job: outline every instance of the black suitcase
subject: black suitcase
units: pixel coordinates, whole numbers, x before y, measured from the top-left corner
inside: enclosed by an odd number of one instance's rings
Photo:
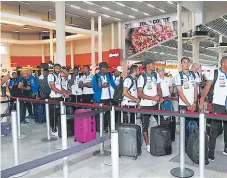
[[[155,126],[157,127],[152,127],[150,130],[150,154],[154,156],[161,156],[168,155],[172,154],[172,147],[171,134],[169,130],[164,127],[160,126]]]
[[[171,136],[171,141],[173,141],[174,143],[175,139],[176,128],[176,124],[175,117],[170,117],[165,120],[164,118],[161,118],[160,122],[160,126],[165,127],[163,128],[169,129]]]
[[[67,119],[67,137],[75,136],[74,135],[74,119]],[[59,116],[58,119],[58,136],[61,137],[61,120]]]
[[[186,147],[186,151],[188,156],[192,161],[193,163],[198,164],[199,164],[199,131],[198,129],[194,129],[190,134],[188,139],[188,143]],[[208,137],[206,133],[205,134],[205,164],[207,164],[208,158]]]
[[[134,160],[138,159],[137,158],[138,155],[139,157],[142,153],[141,146],[142,146],[142,142],[141,129],[139,125],[131,124],[122,124],[122,125],[118,127],[119,137],[119,156],[125,156],[134,157]]]

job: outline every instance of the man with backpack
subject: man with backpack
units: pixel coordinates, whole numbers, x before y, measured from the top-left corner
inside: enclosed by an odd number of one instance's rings
[[[115,71],[113,75],[113,79],[117,87],[120,83],[124,82],[123,81],[123,77],[121,75],[123,71],[123,68],[120,66],[118,66]],[[113,99],[114,91],[115,91],[111,86],[111,96],[112,94],[111,98]]]
[[[130,108],[134,108],[140,103],[140,99],[138,98],[137,87],[137,80],[136,76],[138,75],[138,66],[136,65],[132,65],[129,70],[129,76],[124,79],[123,84],[123,96],[122,105]],[[124,112],[123,119],[124,117],[124,123],[128,123],[128,119],[130,119],[130,123],[132,123],[134,124],[135,113],[131,113],[129,118],[127,114],[127,113]]]
[[[221,67],[211,72],[207,79],[207,81],[204,89],[201,96],[200,103],[200,107],[201,111],[204,107],[205,99],[208,95],[208,99],[213,102],[212,103],[213,107],[213,112],[217,114],[227,114],[226,106],[227,104],[227,56],[226,56],[221,59],[220,64],[221,62]],[[209,145],[208,143],[209,151],[208,156],[209,160],[214,161],[215,159],[214,152],[216,143],[216,139],[219,133],[220,128],[222,125],[222,121],[215,120],[211,120],[211,131],[209,139]],[[224,125],[224,150],[222,154],[227,155],[227,121],[223,121]]]
[[[160,79],[156,72],[155,71],[154,61],[149,59],[145,61],[144,62],[144,66],[145,70],[144,73],[139,76],[138,81],[138,95],[141,99],[140,105],[142,108],[154,110],[158,110],[158,102],[162,103],[164,101],[162,97],[162,92],[160,86]],[[146,145],[147,151],[150,152],[150,146],[148,136],[148,130],[150,119],[150,115],[144,114],[141,119],[142,123],[144,138]],[[157,115],[154,116],[157,122],[158,117]]]
[[[105,62],[101,62],[100,64],[99,62],[99,67],[100,71],[96,74],[93,77],[92,82],[92,86],[94,93],[93,100],[98,103],[101,103],[107,105],[111,105],[111,93],[110,86],[114,88],[115,90],[116,86],[116,85],[111,74],[108,71],[109,67],[107,63]],[[108,111],[106,111],[104,115],[104,125],[106,132],[108,128],[109,125],[110,127],[110,112]]]
[[[43,71],[43,75],[40,75],[38,81],[39,95],[38,93],[39,97],[39,98],[44,99],[48,99],[49,97],[49,93],[50,95],[51,90],[49,86],[48,81],[49,70],[46,67]]]

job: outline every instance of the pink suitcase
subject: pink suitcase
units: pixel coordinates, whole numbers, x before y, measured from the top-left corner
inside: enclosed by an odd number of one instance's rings
[[[80,117],[75,117],[74,122],[74,136],[75,140],[79,141],[80,142],[84,142],[82,143],[88,142],[92,140],[96,139],[96,121],[94,116],[84,116]],[[75,112],[75,114],[85,113],[90,112],[92,112],[92,110],[86,109],[77,109]]]

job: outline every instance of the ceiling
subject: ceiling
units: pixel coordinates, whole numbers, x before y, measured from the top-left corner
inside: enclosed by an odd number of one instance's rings
[[[130,20],[143,18],[151,16],[156,16],[164,14],[175,13],[177,12],[177,7],[175,2],[165,1],[110,1],[91,1],[93,2],[85,1],[66,1],[66,24],[75,26],[86,29],[90,29],[90,21],[91,17],[95,17],[96,25],[97,28],[97,17],[101,15],[102,17],[102,24],[104,25],[121,21],[126,21]],[[19,15],[40,14],[43,20],[50,21],[55,21],[55,3],[52,1],[2,1],[2,11],[4,11],[4,7],[10,8],[14,9],[12,13]],[[10,27],[2,26],[2,31],[11,32],[14,30],[19,30],[22,32],[33,33],[38,31],[40,32],[44,29],[36,29],[28,31],[21,28],[14,29],[14,27],[10,25],[6,25]]]
[[[219,42],[219,36],[222,35],[222,41],[223,43],[227,43],[227,15],[223,15],[223,16],[219,18],[204,25],[200,25],[200,30],[204,31],[208,31],[210,37],[205,39],[205,38],[200,42],[200,46],[199,50],[200,54],[199,60],[200,58],[200,63],[204,64],[215,65],[218,63],[218,55],[219,57],[218,48],[210,48],[217,44],[218,46]],[[177,61],[178,56],[177,55],[177,37],[175,37],[171,39],[164,42],[160,45],[152,47],[138,54],[129,57],[128,60],[139,62],[148,58],[151,58],[157,61],[167,61],[165,60]],[[183,51],[182,56],[192,58],[192,45],[191,40],[183,38]],[[227,55],[227,47],[226,47],[223,55]]]

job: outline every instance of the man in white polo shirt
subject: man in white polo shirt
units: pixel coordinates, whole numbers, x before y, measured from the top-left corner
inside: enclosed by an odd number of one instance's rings
[[[93,99],[93,95],[94,93],[91,82],[93,77],[92,73],[89,72],[90,68],[88,65],[84,65],[83,68],[83,74],[80,81],[79,86],[80,87],[83,89],[82,102],[85,103],[92,103]]]
[[[154,61],[147,59],[149,60],[144,61],[144,66],[145,70],[143,74],[139,76],[138,81],[138,95],[141,99],[140,105],[142,108],[149,109],[158,110],[158,102],[163,102],[162,93],[160,86],[160,80],[159,76],[155,71]],[[142,124],[144,137],[145,143],[146,143],[147,151],[150,152],[150,148],[148,136],[148,130],[150,118],[150,115],[144,114],[141,120],[142,120]],[[157,122],[158,119],[158,116],[154,116]]]
[[[205,99],[210,89],[213,88],[213,99],[212,103],[213,105],[213,112],[219,114],[227,114],[227,110],[225,108],[227,97],[227,56],[226,56],[221,59],[221,67],[211,72],[207,79],[207,82],[201,96],[200,103],[200,109],[204,109],[204,105]],[[219,130],[222,124],[222,121],[215,120],[211,120],[211,131],[209,139],[209,143],[208,148],[209,146],[209,151],[208,156],[209,160],[213,161],[215,160],[214,153],[216,143],[216,139],[218,135]],[[224,121],[224,142],[225,146],[223,154],[227,156],[227,121]]]
[[[124,106],[128,106],[130,108],[135,108],[136,105],[140,103],[140,99],[138,98],[137,87],[137,81],[136,77],[138,74],[138,66],[136,65],[132,65],[129,70],[129,76],[124,79],[123,86],[123,96],[122,105]],[[134,123],[135,113],[131,113],[130,116],[130,123],[136,124]],[[124,117],[124,123],[128,123],[128,117],[127,113],[124,112],[123,119]]]
[[[59,64],[55,64],[53,69],[54,69],[53,73],[49,74],[48,77],[48,83],[51,89],[50,98],[51,100],[55,100],[59,101],[62,100],[62,96],[69,97],[69,92],[62,87],[61,80],[61,72],[65,72],[65,71],[61,69],[61,65]],[[57,125],[58,127],[58,120],[57,118],[60,114],[60,109],[59,105],[55,105],[51,104],[50,107],[50,126],[52,129],[52,135],[57,136],[58,136]]]

